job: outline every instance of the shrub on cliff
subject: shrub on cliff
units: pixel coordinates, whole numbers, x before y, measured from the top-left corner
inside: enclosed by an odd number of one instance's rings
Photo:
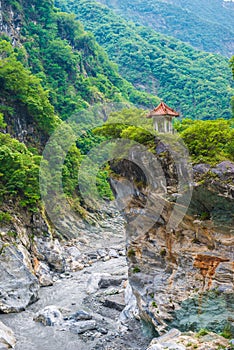
[[[176,125],[176,127],[187,146],[194,162],[197,163],[207,163],[214,164],[225,159],[234,160],[234,134],[233,121],[229,121],[221,119],[213,121],[197,121],[185,120],[181,123]]]

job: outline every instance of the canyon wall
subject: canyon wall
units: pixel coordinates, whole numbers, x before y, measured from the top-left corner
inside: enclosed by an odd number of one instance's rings
[[[148,169],[156,183],[161,181],[150,157],[146,158],[138,152],[138,166],[140,158],[142,164],[140,168],[134,164],[134,152],[129,156],[128,161],[122,161],[111,166],[119,175],[119,182],[122,177],[135,182],[132,197],[125,209],[125,213],[127,221],[127,252],[129,267],[129,279],[139,306],[141,317],[147,322],[153,325],[159,334],[171,328],[177,328],[182,331],[198,331],[203,328],[218,332],[228,329],[233,335],[234,329],[234,295],[233,291],[234,273],[234,252],[233,248],[234,240],[234,219],[233,196],[234,163],[226,161],[214,167],[204,164],[194,166],[193,173],[192,194],[189,207],[184,209],[180,203],[181,210],[187,211],[182,221],[172,229],[167,226],[175,207],[175,199],[178,194],[178,176],[175,164],[168,148],[161,141],[157,140],[156,154],[165,175],[166,190],[156,186],[154,192],[148,188],[142,169]],[[154,204],[148,213],[143,213],[148,199]],[[149,226],[149,215],[153,216],[153,211],[158,212],[154,223]]]

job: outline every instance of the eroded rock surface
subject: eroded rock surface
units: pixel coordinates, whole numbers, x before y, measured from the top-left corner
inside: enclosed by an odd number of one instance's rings
[[[0,321],[0,349],[2,350],[6,349],[13,348],[15,347],[16,341],[13,331],[8,327]]]
[[[233,290],[234,274],[234,205],[233,181],[234,177],[234,165],[230,162],[224,162],[213,168],[205,165],[195,167],[194,174],[193,193],[190,201],[189,208],[183,207],[183,200],[177,208],[178,216],[182,212],[187,213],[179,224],[173,228],[167,225],[175,210],[175,200],[182,196],[178,172],[187,167],[183,159],[181,169],[173,162],[173,153],[167,147],[161,148],[157,146],[157,155],[165,175],[164,183],[165,187],[163,191],[162,178],[155,177],[154,186],[147,184],[144,175],[134,164],[134,153],[130,154],[131,163],[123,161],[113,165],[113,169],[119,174],[119,182],[122,176],[128,180],[135,179],[135,186],[132,199],[125,210],[126,217],[128,222],[127,229],[129,273],[130,284],[136,297],[141,317],[147,322],[151,322],[159,334],[163,334],[167,330],[174,327],[184,331],[197,331],[202,328],[207,328],[219,333],[226,327],[230,327],[230,331],[234,336],[234,294]],[[152,176],[158,172],[151,166],[152,160],[138,154],[138,166],[140,158],[142,164],[141,169],[148,169]],[[186,185],[182,193],[186,193]],[[157,187],[157,180],[161,183]]]
[[[30,259],[28,259],[27,250],[25,254],[24,249],[18,250],[15,246],[11,245],[2,245],[2,252],[0,255],[0,264],[1,268],[0,279],[0,311],[5,313],[14,312],[18,312],[23,310],[30,304],[34,302],[38,299],[39,284],[37,279],[33,273],[32,265],[30,270]]]
[[[185,349],[211,350],[230,349],[231,343],[227,339],[214,333],[204,332],[204,334],[196,334],[192,332],[182,333],[175,329],[173,329],[166,334],[158,338],[153,339],[148,349],[146,350],[164,350],[168,349],[173,350],[187,350]]]

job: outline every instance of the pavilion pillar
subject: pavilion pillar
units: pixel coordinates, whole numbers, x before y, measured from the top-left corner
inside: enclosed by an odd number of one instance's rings
[[[164,120],[164,132],[167,133],[167,121],[165,117]]]
[[[159,131],[158,122],[159,121],[155,120],[155,130],[158,132]]]
[[[170,117],[169,122],[169,133],[172,133],[172,120]]]

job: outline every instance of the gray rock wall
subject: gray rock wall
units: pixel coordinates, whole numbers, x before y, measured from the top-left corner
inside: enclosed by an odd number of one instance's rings
[[[145,180],[136,166],[131,163],[121,162],[113,167],[118,173],[120,182],[122,176],[129,180],[136,179],[132,199],[124,210],[128,222],[127,229],[127,239],[128,243],[127,252],[129,268],[129,280],[135,294],[142,319],[152,324],[159,334],[171,328],[177,328],[183,331],[196,331],[205,328],[219,333],[228,328],[234,335],[234,295],[233,290],[234,274],[234,221],[233,192],[234,164],[230,162],[224,162],[213,168],[206,165],[194,168],[194,176],[193,191],[189,207],[185,216],[178,226],[169,230],[167,225],[175,207],[175,197],[178,192],[178,175],[172,161],[164,147],[158,156],[164,171],[167,190],[165,192],[155,191],[155,198],[152,194],[152,188],[145,184]],[[149,226],[149,213],[153,218],[153,210],[158,211],[158,216],[153,225]],[[149,198],[153,202],[152,210],[145,214],[144,209]],[[151,160],[147,163],[144,158],[144,168],[154,172],[155,170],[151,165]],[[180,207],[183,212],[183,202]],[[139,183],[144,183],[139,188]]]

